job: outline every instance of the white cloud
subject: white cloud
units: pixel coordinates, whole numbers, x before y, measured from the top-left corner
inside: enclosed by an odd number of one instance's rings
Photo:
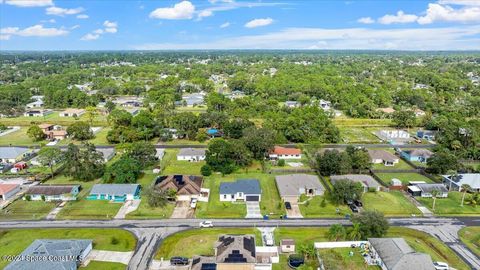
[[[98,39],[100,36],[99,34],[95,34],[89,33],[85,35],[80,39],[84,41],[89,41]]]
[[[51,15],[60,16],[73,15],[78,14],[84,11],[84,9],[80,7],[71,9],[63,8],[52,6],[53,7],[48,7],[46,10],[46,14]]]
[[[375,22],[375,20],[370,17],[363,17],[361,18],[360,18],[356,21],[363,24],[371,24]]]
[[[87,19],[90,17],[86,14],[80,14],[76,16],[76,18],[81,19]]]
[[[205,43],[153,43],[134,46],[135,49],[150,50],[172,49],[176,50],[187,49],[305,49],[309,48],[330,49],[363,49],[367,50],[376,49],[383,50],[387,49],[408,50],[480,50],[480,25],[469,25],[471,26],[434,28],[410,28],[400,29],[396,28],[386,29],[351,28],[330,29],[316,28],[288,28],[280,31],[258,35],[250,35],[231,38],[213,40]]]
[[[226,22],[222,24],[221,23],[220,28],[226,28],[230,26],[230,22]]]
[[[382,24],[402,23],[409,23],[416,22],[418,18],[418,16],[413,14],[405,14],[402,10],[398,11],[396,15],[392,15],[388,14],[378,19],[378,22]]]
[[[43,25],[39,24],[23,29],[21,29],[17,27],[11,27],[1,28],[0,30],[0,34],[7,35],[9,39],[11,37],[9,36],[17,35],[15,36],[34,37],[50,37],[66,35],[70,32],[62,28],[44,28]]]
[[[438,3],[441,4],[450,4],[454,5],[471,6],[480,6],[480,1],[476,0],[439,0]]]
[[[207,10],[203,10],[198,13],[198,18],[200,19],[205,17],[209,17],[213,15],[213,11],[211,10],[205,9]]]
[[[107,20],[102,24],[106,27],[109,28],[115,28],[119,25],[118,24],[117,22],[111,22]]]
[[[105,28],[105,32],[110,33],[116,33],[117,32],[117,28]]]
[[[53,5],[53,1],[51,0],[6,0],[0,2],[3,3],[20,7],[38,7],[51,6]]]
[[[232,0],[214,0],[209,2],[215,6],[206,8],[202,10],[196,12],[198,21],[204,18],[204,17],[208,17],[213,16],[215,12],[219,12],[232,10],[242,8],[270,7],[281,5],[285,5],[288,3],[279,3],[271,2],[273,3],[255,2],[236,2]]]
[[[449,6],[445,5],[430,3],[426,12],[426,15],[418,18],[418,24],[430,24],[436,22],[458,22],[465,23],[480,22],[480,6],[471,6],[458,9],[455,9]]]
[[[270,25],[272,22],[273,24],[273,19],[269,18],[263,18],[259,19],[255,19],[250,21],[245,24],[245,27],[249,28],[253,28]]]
[[[96,34],[103,34],[104,33],[103,29],[96,29],[98,30],[94,30],[93,33]]]
[[[181,2],[176,4],[172,7],[158,8],[151,12],[150,14],[150,18],[175,20],[190,19],[192,18],[195,12],[195,6],[189,1],[183,1]]]

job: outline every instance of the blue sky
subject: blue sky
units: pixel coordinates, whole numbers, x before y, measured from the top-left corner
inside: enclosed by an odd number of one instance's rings
[[[326,1],[304,0],[297,1],[253,0],[153,1],[125,0],[121,1],[103,0],[0,0],[0,50],[148,50],[193,49],[382,49],[405,50],[480,50],[480,0],[382,1]]]

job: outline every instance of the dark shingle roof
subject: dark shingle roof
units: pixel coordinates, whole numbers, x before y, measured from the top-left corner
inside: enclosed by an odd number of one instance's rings
[[[26,194],[37,195],[59,195],[71,193],[73,188],[78,187],[80,186],[78,185],[36,185],[38,186],[33,186],[29,188]]]
[[[234,182],[224,182],[220,184],[220,194],[234,194],[238,192],[242,192],[245,194],[261,194],[261,190],[260,185],[258,180],[254,179],[240,179],[242,180],[237,180]]]
[[[107,194],[117,196],[123,196],[129,194],[135,194],[139,186],[139,184],[97,184],[92,187],[90,194]]]

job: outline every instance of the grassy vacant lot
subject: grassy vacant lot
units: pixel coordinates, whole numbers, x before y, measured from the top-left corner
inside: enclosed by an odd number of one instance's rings
[[[81,267],[78,269],[83,270],[96,270],[100,269],[105,270],[125,270],[127,266],[123,264],[119,263],[108,262],[92,261],[85,267]]]
[[[478,227],[466,227],[460,230],[459,232],[459,236],[462,242],[466,245],[478,256],[480,256],[480,226],[476,226]]]
[[[210,197],[208,203],[199,203],[196,212],[197,217],[202,218],[210,217],[211,218],[224,218],[228,217],[235,218],[243,218],[246,214],[246,208],[245,204],[241,203],[220,202],[219,197],[219,188],[221,182],[231,182],[237,179],[257,179],[260,183],[262,191],[262,196],[260,205],[262,214],[267,214],[274,218],[278,217],[286,213],[275,185],[274,175],[265,174],[256,172],[251,173],[236,173],[224,176],[216,175],[208,177],[204,180],[204,187],[210,188]]]
[[[393,178],[395,178],[401,180],[404,185],[406,185],[411,181],[424,181],[427,183],[432,183],[434,182],[430,179],[420,174],[416,173],[376,173],[376,177],[377,176],[381,179],[387,184],[389,184]]]
[[[199,175],[200,175],[200,169],[205,163],[205,161],[196,162],[182,161],[178,161],[176,156],[177,156],[179,149],[167,149],[164,157],[162,161],[162,165],[163,171],[161,172],[165,175],[176,174]]]
[[[373,126],[383,127],[390,126],[392,122],[390,119],[365,119],[355,118],[339,117],[341,118],[337,118],[333,119],[333,121],[336,126],[354,126],[358,127]]]
[[[11,118],[1,118],[0,123],[4,124],[8,126],[16,125],[23,126],[29,126],[33,123],[38,124],[42,123],[46,123],[60,125],[64,125],[68,126],[77,121],[89,121],[85,114],[81,116],[81,117],[77,119],[73,117],[59,117],[59,111],[53,113],[43,117],[25,117],[23,116]],[[104,115],[98,115],[93,122],[93,126],[106,126],[108,125],[107,121],[107,117]]]
[[[398,191],[391,191],[389,192],[368,192],[363,195],[362,198],[365,210],[377,210],[385,214],[385,216],[409,216],[413,214],[417,215],[421,215],[421,213],[402,193]]]
[[[260,233],[257,229],[251,228],[209,228],[207,229],[196,229],[179,232],[166,238],[161,245],[155,256],[155,260],[162,258],[167,259],[176,256],[184,256],[190,258],[195,255],[201,255],[214,256],[214,244],[222,234],[251,234],[255,235],[257,245],[261,245],[262,242]]]
[[[323,261],[326,270],[334,270],[347,269],[351,270],[374,269],[382,269],[378,266],[370,266],[366,264],[364,259],[358,248],[333,248],[331,249],[319,249],[319,254]],[[353,252],[353,256],[349,256],[351,251]]]
[[[0,220],[8,219],[11,220],[20,220],[41,219],[46,217],[50,211],[55,208],[55,203],[51,202],[37,201],[26,201],[19,199],[12,203],[4,209],[0,210]]]
[[[403,237],[407,242],[414,250],[428,254],[431,256],[433,261],[438,261],[447,262],[450,266],[460,270],[461,269],[469,269],[469,267],[447,246],[439,240],[423,232],[411,229],[398,227],[393,227],[389,229],[386,237]]]
[[[136,243],[134,236],[130,232],[119,229],[99,229],[89,228],[87,229],[24,229],[0,230],[0,256],[5,255],[19,254],[36,239],[93,239],[93,249],[117,251],[129,251],[134,250]],[[9,263],[0,259],[0,268],[4,267]],[[104,268],[95,268],[99,270]]]
[[[449,192],[448,198],[440,198],[436,199],[435,209],[434,213],[438,215],[446,215],[444,216],[452,215],[456,216],[461,215],[466,215],[464,216],[473,215],[480,215],[480,207],[471,206],[471,205],[464,204],[464,207],[460,206],[463,193],[459,192]],[[433,199],[429,198],[417,198],[423,205],[432,210],[433,203]]]
[[[76,201],[68,202],[65,206],[59,213],[56,218],[59,219],[112,219],[117,213],[123,204],[119,203],[115,203],[107,201],[93,200],[87,200],[82,198]]]
[[[344,126],[340,126],[339,128],[341,137],[344,143],[377,143],[381,141],[372,133],[375,129],[376,128],[356,127]]]
[[[28,127],[21,127],[20,129],[14,132],[5,135],[0,137],[0,145],[4,146],[15,145],[28,146],[39,145],[42,143],[46,143],[46,141],[44,141],[34,142],[27,134]]]
[[[340,205],[336,206],[330,202],[326,198],[325,200],[326,204],[324,208],[320,205],[324,198],[324,196],[315,196],[310,200],[303,204],[299,204],[299,207],[303,216],[306,218],[320,218],[339,217],[343,217],[347,214],[352,214],[351,210],[345,205]],[[336,212],[337,208],[341,211],[338,215]]]

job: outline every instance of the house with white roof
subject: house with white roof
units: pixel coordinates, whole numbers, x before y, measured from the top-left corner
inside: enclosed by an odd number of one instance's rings
[[[478,192],[480,191],[480,173],[465,173],[467,174],[449,175],[442,175],[443,181],[445,185],[449,190],[462,191],[462,185],[466,184],[469,185],[471,190]]]

